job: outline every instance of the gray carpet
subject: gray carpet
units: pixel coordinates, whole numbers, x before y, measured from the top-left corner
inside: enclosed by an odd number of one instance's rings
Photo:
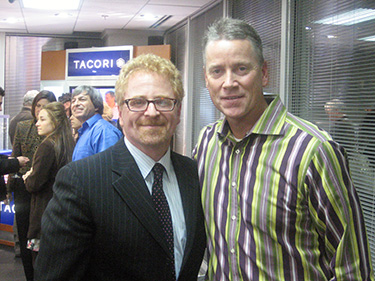
[[[9,246],[7,246],[0,244],[0,280],[3,281],[24,281],[26,280],[23,269],[21,258],[17,257],[16,259],[15,255],[14,248]]]

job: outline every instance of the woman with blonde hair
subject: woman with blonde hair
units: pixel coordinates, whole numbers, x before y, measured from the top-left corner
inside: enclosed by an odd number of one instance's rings
[[[34,262],[39,249],[41,230],[41,219],[45,209],[53,194],[52,188],[57,171],[72,160],[72,155],[75,143],[73,139],[70,123],[65,111],[63,104],[59,102],[54,102],[44,106],[40,112],[38,118],[36,125],[38,134],[45,137],[34,154],[33,165],[30,171],[23,176],[27,191],[31,192],[30,222],[27,237],[28,239],[27,248],[31,250]]]

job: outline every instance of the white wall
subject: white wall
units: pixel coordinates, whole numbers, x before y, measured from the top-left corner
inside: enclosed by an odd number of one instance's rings
[[[164,32],[153,31],[131,30],[111,30],[107,30],[103,32],[102,38],[104,42],[104,46],[119,46],[126,45],[143,46],[148,45],[148,36],[162,36]]]

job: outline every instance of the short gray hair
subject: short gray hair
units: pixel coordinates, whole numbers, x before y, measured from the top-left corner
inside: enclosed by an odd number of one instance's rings
[[[255,54],[257,55],[259,64],[263,65],[264,61],[263,52],[262,42],[260,37],[254,28],[246,22],[242,20],[230,18],[221,18],[208,27],[203,38],[203,61],[205,65],[206,59],[206,48],[209,43],[213,41],[224,40],[249,40],[252,45],[254,49]]]
[[[39,92],[40,91],[35,90],[31,90],[29,91],[24,95],[23,102],[23,106],[32,106],[32,103],[35,97]]]
[[[99,91],[94,88],[95,87],[84,85],[82,85],[75,88],[72,94],[72,98],[84,92],[86,92],[87,95],[89,95],[92,102],[95,108],[100,115],[102,115],[104,106],[103,105],[103,99]]]

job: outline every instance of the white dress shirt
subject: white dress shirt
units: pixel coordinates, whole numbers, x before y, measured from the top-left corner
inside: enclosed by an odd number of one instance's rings
[[[163,189],[167,199],[171,213],[174,236],[174,248],[175,262],[176,278],[178,278],[184,254],[186,242],[186,226],[180,191],[178,185],[177,179],[171,159],[171,153],[169,147],[167,153],[157,162],[164,166],[166,172],[163,175]],[[128,140],[124,136],[125,143],[130,153],[134,158],[139,168],[149,190],[150,194],[152,194],[152,187],[154,176],[152,170],[156,162],[137,148]]]

